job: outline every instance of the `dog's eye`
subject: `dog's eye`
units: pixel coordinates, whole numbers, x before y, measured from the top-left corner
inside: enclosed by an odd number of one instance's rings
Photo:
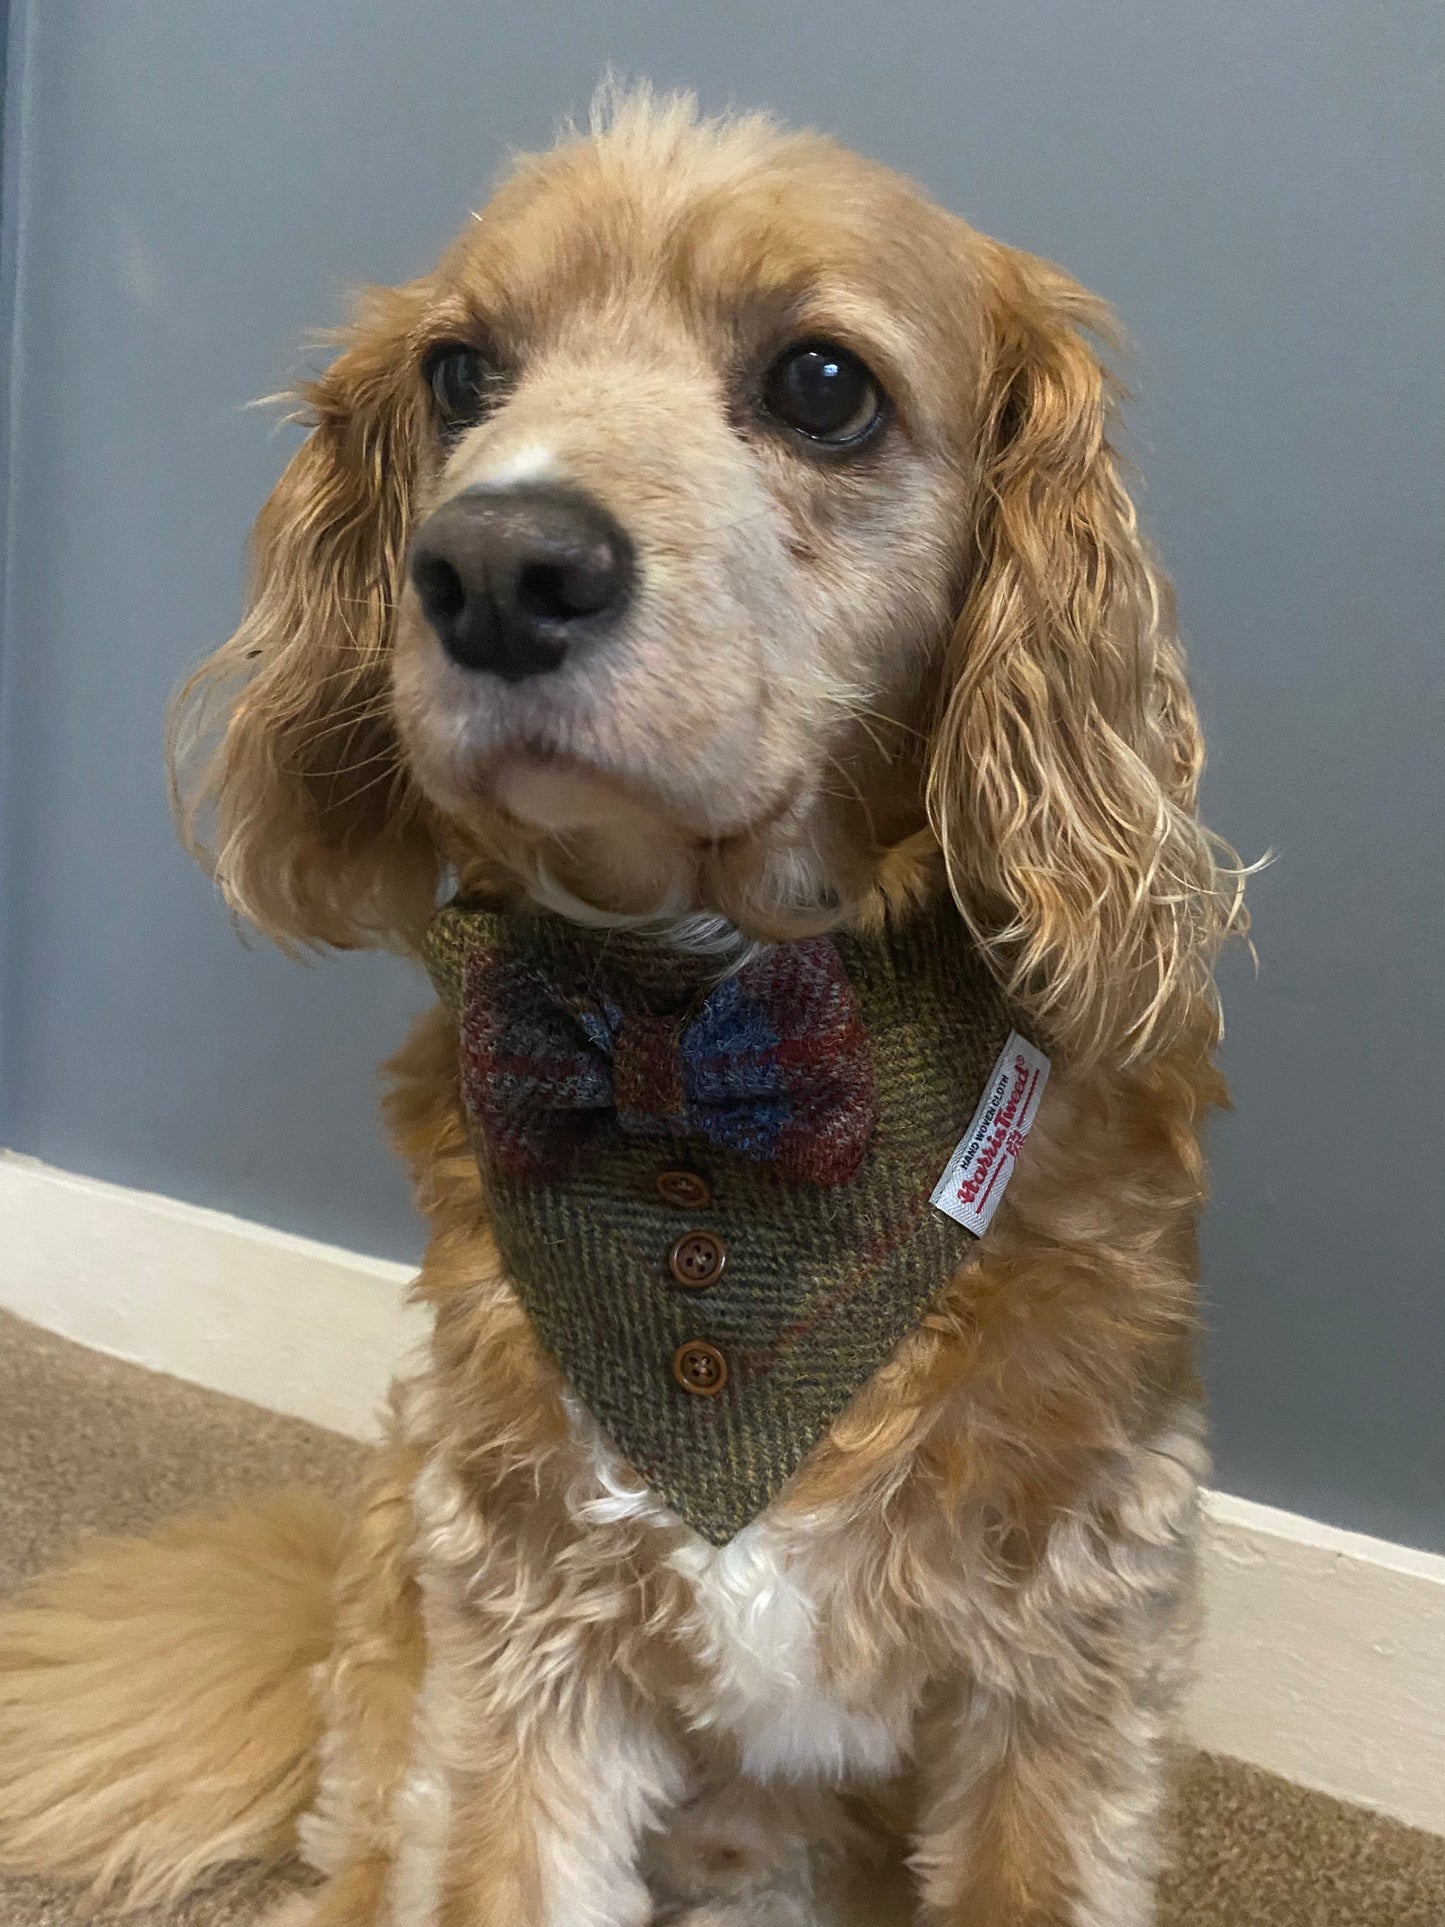
[[[788,350],[771,368],[764,384],[763,401],[771,416],[811,440],[834,447],[853,446],[866,438],[882,418],[883,400],[878,384],[864,363],[849,351],[829,342],[810,342]]]
[[[477,348],[461,343],[447,343],[434,348],[427,358],[424,369],[442,427],[453,430],[474,425],[487,410],[490,384],[495,380],[495,372]]]

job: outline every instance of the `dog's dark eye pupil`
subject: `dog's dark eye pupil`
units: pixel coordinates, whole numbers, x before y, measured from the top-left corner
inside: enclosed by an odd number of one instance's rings
[[[441,422],[448,428],[467,426],[479,420],[485,408],[488,366],[480,351],[457,343],[434,350],[427,362],[427,377]]]
[[[811,439],[841,445],[860,440],[877,421],[882,403],[876,382],[864,364],[849,351],[828,343],[809,343],[782,356],[768,375],[763,398],[773,416]]]

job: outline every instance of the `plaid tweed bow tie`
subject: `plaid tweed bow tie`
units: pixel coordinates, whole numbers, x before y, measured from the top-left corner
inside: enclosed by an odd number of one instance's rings
[[[877,1123],[877,1099],[860,1006],[833,943],[814,938],[772,947],[677,1015],[624,1009],[625,989],[579,959],[574,970],[555,958],[545,973],[530,957],[496,950],[473,955],[467,967],[462,1018],[463,1097],[490,1158],[506,1175],[536,1184],[566,1177],[600,1131],[698,1137],[771,1166],[790,1181],[826,1186],[846,1182],[858,1172]]]

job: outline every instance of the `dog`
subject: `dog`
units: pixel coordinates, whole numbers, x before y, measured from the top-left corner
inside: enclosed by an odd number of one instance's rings
[[[1142,540],[1114,449],[1109,310],[1056,267],[978,234],[886,168],[756,115],[715,120],[648,90],[616,91],[551,152],[519,162],[430,275],[371,297],[305,399],[309,432],[259,516],[245,621],[177,697],[173,751],[180,822],[236,912],[285,948],[383,946],[419,955],[441,893],[688,955],[722,981],[778,948],[888,930],[939,906],[1053,1069],[993,1223],[766,1506],[723,1544],[698,1533],[637,1473],[542,1342],[497,1239],[466,1105],[455,1016],[426,1014],[391,1065],[387,1117],[430,1231],[416,1295],[435,1317],[427,1364],[395,1392],[389,1432],[350,1508],[297,1492],[81,1553],[0,1618],[0,1865],[83,1876],[142,1901],[173,1896],[225,1861],[301,1853],[325,1878],[284,1915],[309,1927],[617,1927],[828,1921],[862,1893],[868,1854],[903,1856],[913,1918],[936,1927],[1140,1927],[1152,1919],[1167,1741],[1189,1654],[1204,1431],[1195,1368],[1195,1219],[1206,1189],[1200,1126],[1222,1101],[1213,959],[1242,921],[1238,865],[1196,815],[1202,748],[1166,582]]]

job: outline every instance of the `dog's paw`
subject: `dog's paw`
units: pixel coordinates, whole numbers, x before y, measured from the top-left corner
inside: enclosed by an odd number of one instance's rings
[[[832,1927],[832,1917],[817,1913],[810,1894],[775,1889],[730,1900],[710,1902],[657,1916],[659,1927],[720,1927]]]
[[[316,1910],[316,1897],[314,1893],[302,1893],[288,1898],[262,1912],[253,1923],[253,1927],[307,1927]]]
[[[700,1788],[672,1815],[666,1831],[652,1843],[645,1872],[656,1907],[653,1927],[843,1927],[836,1894],[852,1883],[849,1869],[870,1864],[875,1856],[870,1835],[835,1795],[823,1789],[770,1786],[735,1780]]]
[[[754,1787],[738,1784],[697,1794],[674,1815],[666,1834],[653,1844],[648,1881],[657,1900],[657,1927],[811,1927],[812,1874],[809,1835],[786,1799],[767,1799]]]

